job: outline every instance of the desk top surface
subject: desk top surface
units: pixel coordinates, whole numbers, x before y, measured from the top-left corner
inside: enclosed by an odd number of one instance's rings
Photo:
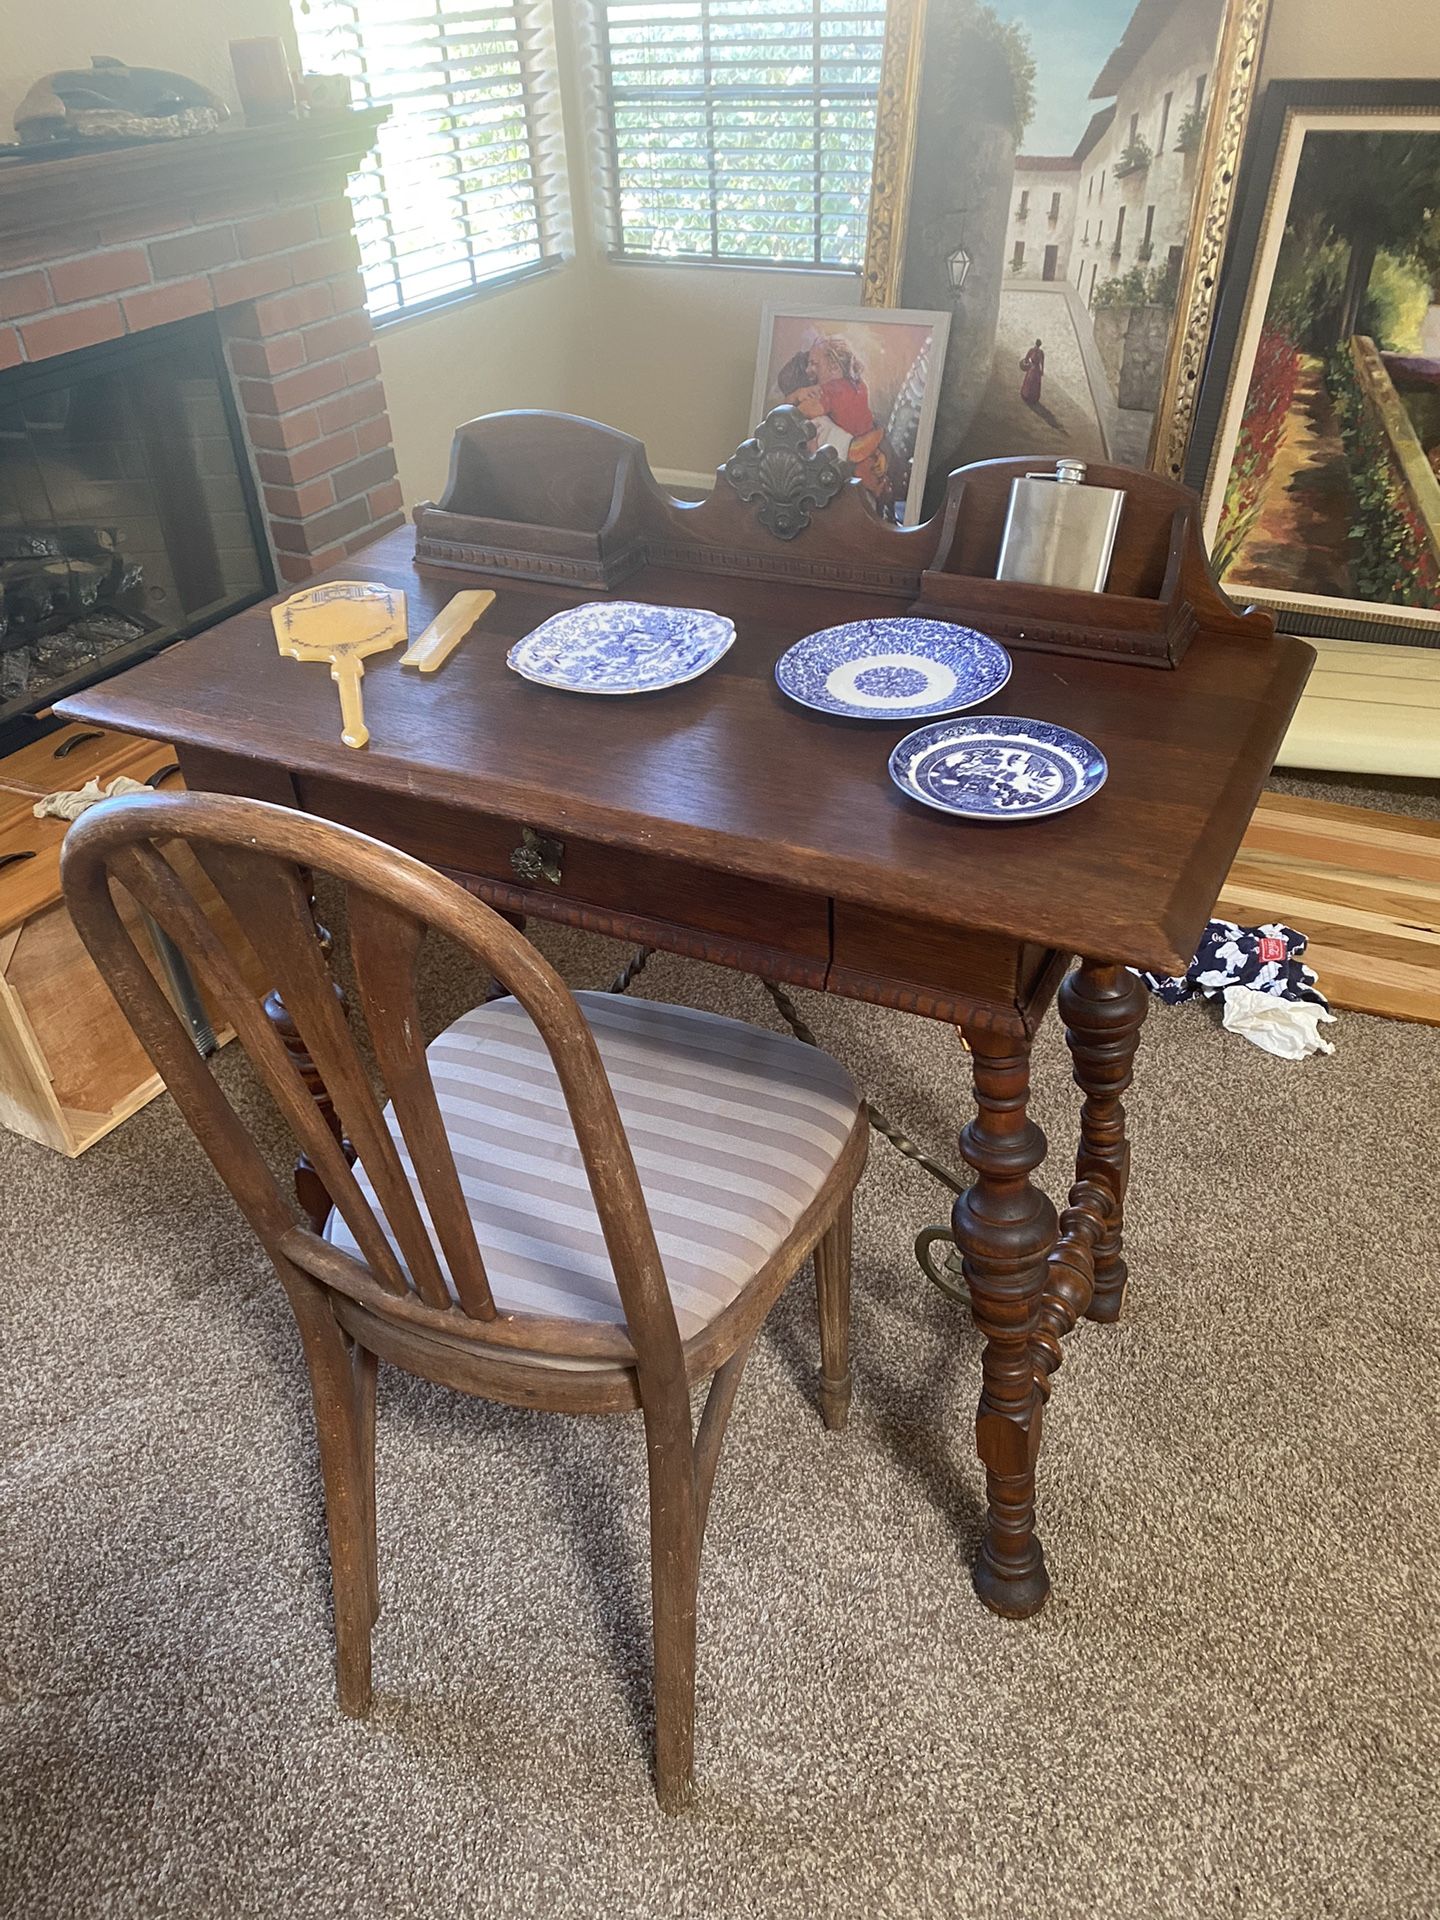
[[[400,649],[366,661],[363,702],[372,740],[359,752],[341,744],[338,696],[325,668],[278,655],[266,602],[58,705],[65,715],[312,776],[321,775],[808,890],[1138,966],[1183,971],[1231,864],[1310,668],[1312,650],[1296,638],[1230,639],[1201,634],[1174,671],[1015,650],[1013,678],[993,704],[1001,711],[1061,722],[1094,740],[1110,761],[1110,779],[1093,801],[1045,821],[982,826],[946,817],[905,799],[889,781],[886,760],[907,725],[843,721],[795,707],[774,685],[774,662],[797,637],[844,620],[899,613],[896,602],[860,592],[646,568],[612,595],[416,567],[411,529],[400,528],[324,578],[378,579],[406,589],[412,638],[453,593],[477,584],[497,588],[497,601],[437,674],[400,669]],[[602,596],[712,607],[737,621],[735,647],[703,678],[661,693],[615,699],[568,694],[526,683],[504,665],[509,645],[558,609]]]

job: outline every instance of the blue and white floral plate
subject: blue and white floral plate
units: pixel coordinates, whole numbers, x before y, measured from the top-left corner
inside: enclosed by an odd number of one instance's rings
[[[1038,720],[988,714],[919,728],[900,742],[889,759],[890,775],[903,794],[944,812],[973,820],[1004,821],[1036,819],[1063,812],[1091,798],[1104,784],[1109,772],[1105,757],[1088,739],[1064,727]]]
[[[1005,648],[983,634],[943,622],[907,617],[862,620],[816,632],[793,645],[776,664],[776,680],[784,694],[817,711],[840,716],[893,722],[964,711],[995,695],[1011,675],[1011,658]]]
[[[511,648],[506,663],[524,678],[546,686],[587,694],[620,695],[657,691],[685,683],[703,674],[726,653],[735,640],[735,624],[725,617],[703,610],[618,601],[583,604],[552,616]]]

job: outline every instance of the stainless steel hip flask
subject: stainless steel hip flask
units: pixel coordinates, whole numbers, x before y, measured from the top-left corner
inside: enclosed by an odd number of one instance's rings
[[[1033,473],[1014,480],[997,572],[999,580],[1097,592],[1104,592],[1125,497],[1124,490],[1085,484],[1086,464],[1078,459],[1059,458],[1054,474]]]

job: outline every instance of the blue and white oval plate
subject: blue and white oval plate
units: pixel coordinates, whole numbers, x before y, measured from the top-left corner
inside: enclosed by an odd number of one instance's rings
[[[514,645],[507,656],[508,667],[530,681],[567,691],[604,695],[622,695],[663,690],[699,677],[718,661],[734,642],[736,629],[730,619],[704,610],[619,601],[583,604],[551,617]]]
[[[1075,807],[1096,794],[1108,778],[1108,762],[1091,741],[1058,724],[1025,718],[986,715],[956,720],[917,729],[900,742],[889,759],[890,775],[902,792],[928,806],[970,820],[1009,821],[1043,818]]]
[[[909,617],[861,620],[817,632],[797,642],[777,661],[776,680],[783,692],[802,705],[831,715],[893,722],[964,711],[995,695],[1008,681],[1013,663],[1006,649],[983,634],[943,622]]]

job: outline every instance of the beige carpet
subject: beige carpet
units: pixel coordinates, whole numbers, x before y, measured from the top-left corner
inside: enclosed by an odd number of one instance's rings
[[[1155,1011],[1133,1109],[1132,1304],[1124,1326],[1076,1333],[1046,1424],[1041,1510],[1055,1597],[1034,1622],[1007,1625],[981,1611],[968,1582],[981,1482],[971,1443],[978,1346],[968,1323],[917,1276],[909,1241],[940,1210],[939,1190],[877,1142],[863,1191],[857,1248],[855,1416],[846,1437],[823,1433],[810,1396],[817,1337],[808,1286],[792,1289],[751,1362],[722,1459],[702,1588],[699,1809],[677,1822],[659,1816],[649,1789],[643,1450],[634,1420],[579,1421],[498,1410],[382,1373],[379,1456],[382,1581],[374,1721],[347,1724],[333,1706],[320,1499],[298,1350],[277,1285],[165,1100],[73,1165],[0,1135],[0,1500],[0,1912],[15,1916],[310,1916],[1003,1917],[1259,1916],[1388,1920],[1435,1913],[1440,1745],[1436,1229],[1440,1031],[1344,1017],[1334,1059],[1282,1065],[1222,1032],[1206,1010]],[[955,1039],[941,1026],[802,996],[819,1032],[926,1143],[947,1151],[965,1078]],[[774,1022],[753,982],[662,959],[642,989]],[[1050,1185],[1063,1188],[1074,1094],[1054,1028],[1039,1049],[1039,1116],[1057,1145]],[[617,949],[550,930],[541,939],[577,984],[608,979]],[[435,979],[435,1019],[479,996],[453,969]],[[231,1050],[220,1075],[246,1099],[244,1065]]]

